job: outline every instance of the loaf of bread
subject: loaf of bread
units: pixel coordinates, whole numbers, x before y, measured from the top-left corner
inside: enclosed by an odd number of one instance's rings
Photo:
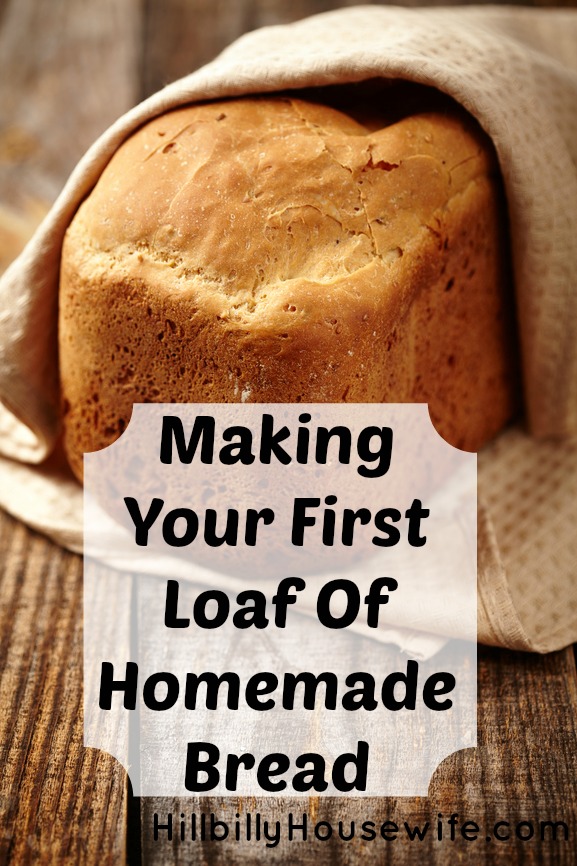
[[[333,108],[288,96],[246,98],[195,105],[169,112],[142,127],[120,147],[68,228],[62,254],[59,337],[65,449],[75,475],[82,476],[82,454],[111,444],[127,426],[134,402],[427,402],[438,431],[455,446],[476,451],[507,422],[515,408],[516,388],[512,350],[512,309],[505,212],[493,146],[471,118],[458,110],[411,114],[379,130]]]

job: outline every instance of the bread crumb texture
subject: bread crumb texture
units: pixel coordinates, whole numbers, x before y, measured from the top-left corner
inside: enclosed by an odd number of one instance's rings
[[[454,445],[475,451],[503,425],[514,409],[516,391],[512,347],[512,311],[504,207],[491,145],[476,125],[460,112],[417,114],[374,132],[333,108],[288,97],[239,99],[186,107],[166,114],[145,125],[121,146],[71,223],[63,246],[60,306],[60,362],[65,421],[65,445],[73,470],[81,477],[83,453],[109,445],[127,426],[134,402],[427,402],[438,431]]]

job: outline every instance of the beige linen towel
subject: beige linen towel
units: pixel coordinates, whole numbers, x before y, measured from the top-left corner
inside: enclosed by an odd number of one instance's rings
[[[359,81],[377,77],[408,80],[437,87],[464,105],[492,137],[500,160],[509,206],[526,402],[532,438],[520,430],[508,431],[480,455],[479,588],[479,640],[491,644],[546,652],[577,640],[577,279],[577,12],[497,7],[410,9],[392,7],[353,7],[320,15],[291,25],[266,28],[243,36],[210,64],[162,90],[123,116],[96,142],[81,161],[42,226],[0,281],[0,399],[13,414],[2,413],[0,448],[8,458],[0,461],[0,505],[74,550],[81,547],[81,492],[55,451],[59,425],[57,349],[57,301],[59,260],[63,235],[80,201],[89,192],[116,148],[142,122],[180,104],[201,99]]]

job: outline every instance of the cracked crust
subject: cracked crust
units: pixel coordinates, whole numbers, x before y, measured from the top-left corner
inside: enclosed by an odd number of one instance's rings
[[[452,443],[475,451],[503,425],[513,411],[515,387],[510,345],[511,311],[503,205],[491,146],[475,124],[461,112],[421,113],[374,131],[333,108],[288,97],[242,99],[187,107],[166,114],[145,125],[121,147],[71,224],[64,242],[61,279],[60,347],[65,419],[65,446],[74,471],[81,476],[82,453],[103,447],[118,437],[128,422],[133,402],[320,401],[428,401],[438,430]]]

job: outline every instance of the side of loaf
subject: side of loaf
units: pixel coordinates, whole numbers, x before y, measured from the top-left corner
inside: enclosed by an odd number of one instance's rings
[[[516,388],[512,347],[512,306],[505,217],[498,172],[490,143],[473,122],[460,112],[417,114],[374,132],[333,108],[288,97],[238,99],[186,107],[163,115],[141,128],[119,149],[69,227],[62,252],[59,337],[65,451],[76,476],[82,476],[82,453],[110,445],[129,423],[133,402],[427,402],[438,431],[456,446],[476,451],[499,430],[514,412]]]

